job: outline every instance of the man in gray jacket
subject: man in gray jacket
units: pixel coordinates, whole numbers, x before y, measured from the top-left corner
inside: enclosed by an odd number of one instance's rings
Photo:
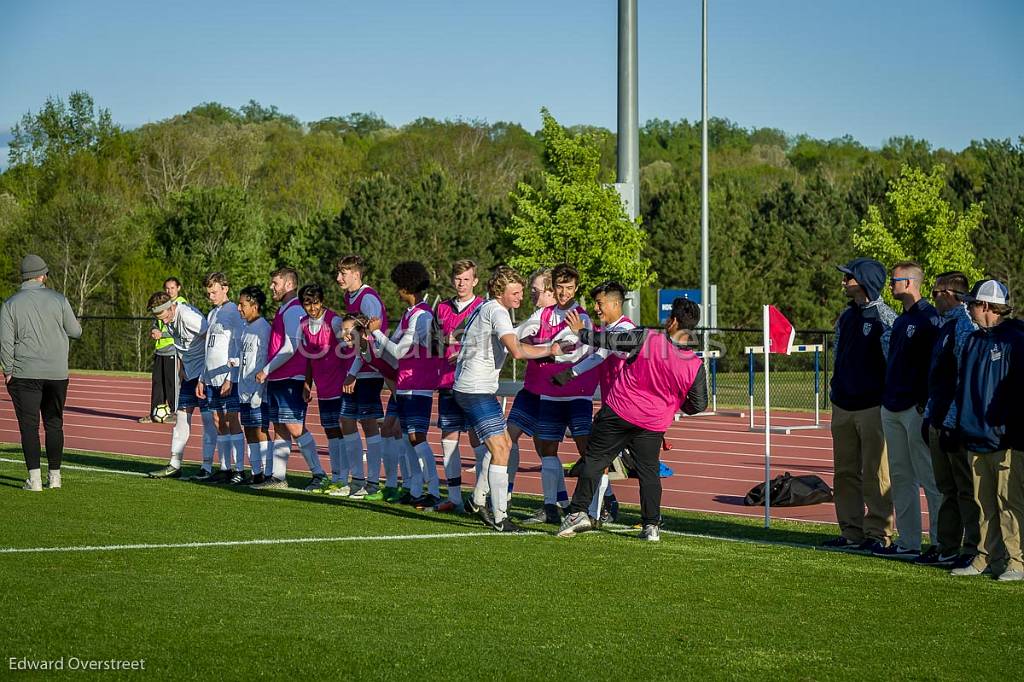
[[[68,387],[68,354],[70,338],[79,339],[83,331],[67,299],[62,295],[44,286],[48,272],[47,264],[38,255],[28,254],[21,262],[22,285],[20,290],[8,299],[0,310],[0,365],[3,369],[5,383],[15,408],[28,474],[24,490],[41,491],[39,423],[42,414],[49,474],[48,488],[61,488],[61,463],[64,443],[63,426],[63,413]]]

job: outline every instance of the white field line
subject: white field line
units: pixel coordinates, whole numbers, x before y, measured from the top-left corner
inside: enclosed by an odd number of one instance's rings
[[[420,534],[381,536],[351,536],[263,539],[232,541],[221,541],[178,543],[149,543],[109,545],[56,547],[10,548],[0,548],[0,554],[46,553],[93,552],[158,549],[190,549],[194,548],[302,544],[351,542],[398,541],[489,537],[517,537],[513,533],[480,532]],[[526,533],[526,535],[539,535],[539,533]]]

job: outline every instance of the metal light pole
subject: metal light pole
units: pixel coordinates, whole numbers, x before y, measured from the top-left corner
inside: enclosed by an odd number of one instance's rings
[[[709,335],[706,330],[710,323],[709,313],[710,305],[709,267],[708,186],[708,114],[707,91],[707,0],[702,0],[702,27],[701,80],[702,86],[701,105],[702,109],[701,142],[701,325],[705,328],[702,345],[704,352],[708,351]]]
[[[639,201],[639,152],[638,99],[637,0],[618,0],[618,92],[617,137],[617,179],[616,186],[626,206],[628,216],[634,221],[638,215]],[[623,313],[639,323],[640,317],[640,295],[638,291],[629,291]]]

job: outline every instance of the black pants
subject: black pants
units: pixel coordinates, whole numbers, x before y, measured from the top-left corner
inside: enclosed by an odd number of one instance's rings
[[[981,509],[974,495],[973,470],[969,455],[962,445],[952,452],[943,449],[939,442],[939,430],[931,426],[929,430],[929,442],[936,484],[944,498],[937,513],[937,539],[933,540],[946,555],[962,550],[966,554],[976,554],[981,541],[980,528]]]
[[[642,520],[645,525],[660,523],[660,506],[662,489],[659,474],[659,458],[664,432],[655,432],[643,429],[620,418],[608,406],[603,406],[595,417],[588,448],[584,455],[575,490],[569,508],[570,512],[587,511],[605,470],[622,450],[628,447],[634,454],[637,474],[639,478]]]
[[[154,354],[153,359],[153,365],[151,391],[151,416],[157,405],[168,404],[172,413],[176,410],[177,393],[175,389],[176,369],[176,359],[174,355],[166,356]]]
[[[63,422],[63,413],[68,387],[68,380],[54,380],[14,378],[6,386],[11,396],[19,426],[21,440],[27,468],[31,470],[40,468],[40,456],[39,425],[41,413],[44,423],[46,453],[50,470],[60,470],[64,445]]]

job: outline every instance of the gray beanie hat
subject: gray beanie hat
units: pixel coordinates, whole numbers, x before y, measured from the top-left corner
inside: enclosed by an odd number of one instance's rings
[[[21,276],[23,281],[37,277],[48,273],[48,267],[45,262],[40,256],[33,254],[28,254],[23,259],[21,263]]]

